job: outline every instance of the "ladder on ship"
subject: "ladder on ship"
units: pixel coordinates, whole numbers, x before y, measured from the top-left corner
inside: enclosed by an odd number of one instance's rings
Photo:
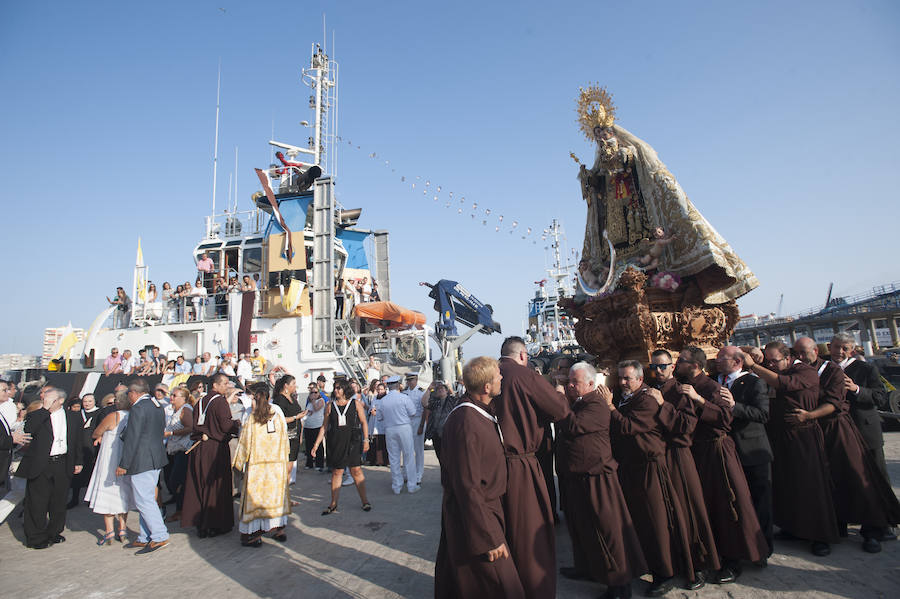
[[[362,345],[360,337],[356,335],[348,321],[344,319],[335,319],[335,328],[334,332],[335,344],[335,353],[350,377],[355,378],[363,385],[365,385],[368,356]]]

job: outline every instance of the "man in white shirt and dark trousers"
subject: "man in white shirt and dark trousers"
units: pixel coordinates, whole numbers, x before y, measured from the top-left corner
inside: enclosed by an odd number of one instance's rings
[[[81,418],[78,413],[62,409],[67,395],[64,391],[52,387],[44,390],[41,408],[27,415],[24,431],[32,435],[32,440],[15,475],[26,479],[24,522],[26,546],[36,549],[43,549],[66,540],[61,534],[64,529],[66,518],[66,499],[73,475],[79,473],[82,468]]]
[[[417,386],[418,382],[418,374],[411,372],[406,374],[406,389],[402,392],[410,398],[416,410],[410,426],[413,437],[414,452],[415,458],[415,477],[416,485],[420,485],[424,471],[424,443],[425,439],[424,430],[421,435],[417,432],[422,418],[424,407],[421,400],[425,392]]]
[[[391,473],[392,491],[398,495],[402,490],[405,475],[408,492],[414,493],[421,489],[416,483],[416,464],[414,455],[412,422],[417,410],[409,397],[399,391],[400,378],[397,374],[386,381],[389,391],[382,399],[377,415],[379,430],[385,431]]]

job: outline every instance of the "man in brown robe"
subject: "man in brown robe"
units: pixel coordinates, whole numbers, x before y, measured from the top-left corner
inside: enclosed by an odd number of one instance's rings
[[[642,366],[636,361],[624,361],[619,364],[618,375],[622,396],[618,406],[614,407],[612,397],[604,397],[610,410],[610,433],[614,455],[620,466],[618,472],[620,483],[653,581],[645,592],[645,596],[660,597],[673,588],[673,577],[677,574],[692,575],[694,571],[685,517],[666,464],[666,444],[663,431],[658,420],[658,413],[665,402],[660,392],[644,385]]]
[[[854,337],[846,333],[837,333],[829,343],[830,359],[843,369],[845,389],[851,416],[874,459],[886,480],[891,481],[886,465],[883,446],[882,418],[877,410],[888,407],[888,395],[878,369],[875,365],[858,358],[853,354],[856,346]],[[896,540],[897,536],[892,528],[881,530],[878,536],[881,541]]]
[[[501,391],[501,374],[496,360],[480,356],[466,364],[462,375],[468,392],[449,415],[442,430],[442,454],[441,481],[443,489],[441,534],[434,574],[436,599],[470,597],[478,599],[499,598],[521,599],[525,596],[515,564],[506,545],[502,498],[507,486],[506,463],[500,430],[490,404]]]
[[[734,346],[725,346],[718,352],[716,360],[719,382],[727,390],[734,402],[730,435],[734,442],[745,476],[759,524],[768,544],[767,558],[771,554],[773,546],[772,497],[772,485],[771,464],[773,457],[770,443],[766,431],[766,425],[769,420],[769,404],[768,387],[758,376],[743,371],[744,360],[741,348]],[[766,566],[765,559],[756,565]]]
[[[229,405],[224,396],[229,380],[226,375],[219,373],[212,377],[210,393],[198,402],[193,411],[193,427],[191,435],[194,445],[190,451],[181,521],[182,527],[196,527],[200,538],[210,537],[229,532],[234,526],[234,512],[232,494],[231,461],[229,441],[238,434],[239,422],[232,419]]]
[[[647,568],[636,532],[617,477],[618,465],[612,455],[609,434],[610,409],[605,398],[612,399],[612,392],[604,386],[596,387],[596,369],[584,361],[572,366],[568,378],[568,386],[576,397],[571,415],[557,424],[559,435],[557,441],[565,458],[567,473],[565,477],[567,526],[572,543],[575,567],[561,570],[573,578],[593,579],[607,585],[606,592],[600,597],[606,599],[631,597],[631,581],[646,572]]]
[[[692,450],[718,549],[722,559],[722,567],[713,577],[714,582],[732,582],[741,574],[741,559],[760,563],[768,557],[768,545],[757,518],[747,483],[732,438],[728,436],[732,423],[734,401],[728,390],[709,378],[703,371],[706,365],[706,354],[697,347],[687,347],[680,353],[677,374],[690,383],[682,385],[682,391],[695,404],[698,420],[694,435]]]
[[[523,340],[519,337],[508,337],[501,346],[500,370],[503,377],[501,395],[495,402],[495,410],[502,430],[508,470],[507,491],[503,502],[506,521],[506,536],[512,556],[518,568],[526,596],[530,599],[548,599],[556,596],[556,559],[554,522],[551,504],[543,472],[535,455],[544,437],[544,428],[547,423],[560,420],[570,413],[569,405],[563,394],[557,391],[541,376],[527,366],[528,355]]]
[[[813,411],[798,410],[793,416],[799,421],[816,420],[822,428],[833,484],[833,499],[842,536],[846,536],[847,523],[859,523],[864,541],[862,547],[867,552],[876,553],[881,551],[880,538],[882,531],[900,520],[900,507],[888,481],[880,471],[849,413],[843,371],[835,362],[822,360],[818,355],[817,345],[812,338],[802,337],[794,343],[794,351],[800,360],[808,364],[818,372],[820,387],[820,405]]]
[[[651,357],[651,366],[656,365],[655,381],[667,402],[660,408],[659,419],[666,433],[666,461],[679,500],[685,513],[685,523],[688,529],[692,563],[695,570],[685,586],[689,590],[696,590],[705,584],[704,569],[719,572],[721,566],[699,478],[691,450],[692,441],[697,419],[693,403],[683,391],[683,387],[693,379],[683,373],[685,364],[680,357],[674,368],[667,366],[673,363],[671,354],[665,350],[656,350]],[[733,582],[729,580],[716,580],[720,583]],[[701,389],[707,392],[706,385],[700,384]],[[681,368],[680,380],[676,379]]]
[[[772,341],[765,346],[764,355],[768,368],[756,363],[749,355],[744,355],[744,369],[762,378],[768,385],[776,390],[776,397],[771,401],[770,422],[770,438],[774,455],[773,468],[774,523],[780,528],[780,538],[800,538],[812,541],[811,552],[818,556],[830,555],[830,544],[839,541],[838,529],[831,492],[831,481],[821,428],[813,421],[801,421],[793,417],[797,410],[812,411],[819,407],[819,383],[816,371],[811,367],[791,357],[790,350],[782,341]]]

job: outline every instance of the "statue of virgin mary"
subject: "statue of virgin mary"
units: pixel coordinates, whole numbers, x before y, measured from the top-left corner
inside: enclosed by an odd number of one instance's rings
[[[740,297],[758,286],[758,280],[725,240],[696,209],[652,147],[615,123],[615,108],[606,89],[594,85],[581,89],[577,111],[582,132],[598,145],[592,168],[581,165],[579,175],[583,195],[588,207],[582,259],[594,274],[609,269],[620,272],[629,265],[644,270],[655,267],[660,272],[670,272],[697,288],[696,303],[722,304]]]

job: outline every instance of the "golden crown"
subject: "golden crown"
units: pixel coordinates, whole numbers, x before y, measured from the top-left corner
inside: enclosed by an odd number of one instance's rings
[[[580,93],[578,97],[576,110],[581,130],[590,141],[594,141],[593,129],[598,126],[609,127],[615,123],[615,107],[612,101],[612,97],[605,88],[594,83],[585,88],[580,88]]]

